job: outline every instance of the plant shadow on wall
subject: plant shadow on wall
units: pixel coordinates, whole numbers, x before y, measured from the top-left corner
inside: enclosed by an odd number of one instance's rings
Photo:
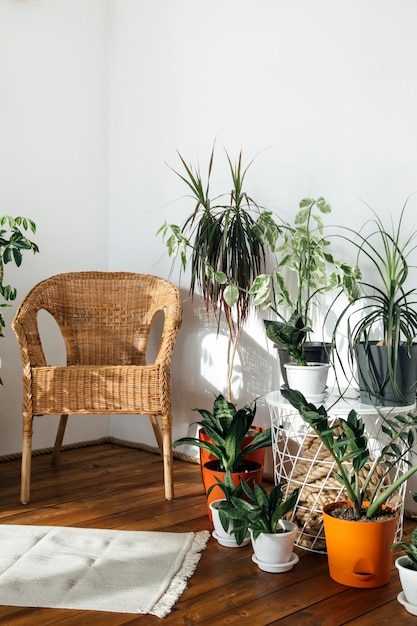
[[[199,166],[193,168],[178,152],[182,168],[180,172],[173,170],[185,184],[192,200],[194,208],[182,225],[164,223],[158,231],[162,236],[170,256],[180,260],[182,272],[189,266],[191,273],[189,292],[192,299],[196,293],[201,293],[207,314],[211,314],[217,322],[217,334],[221,331],[223,321],[227,329],[227,370],[226,383],[228,400],[233,401],[232,388],[233,369],[244,326],[254,305],[253,296],[249,291],[256,277],[265,270],[267,252],[274,251],[282,226],[273,217],[271,212],[263,209],[244,189],[247,174],[253,160],[244,167],[242,151],[234,163],[225,150],[226,164],[231,180],[231,191],[212,195],[211,182],[216,151],[213,145],[205,180],[201,174]]]

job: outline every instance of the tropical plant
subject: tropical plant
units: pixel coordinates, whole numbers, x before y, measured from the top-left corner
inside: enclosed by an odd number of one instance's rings
[[[246,456],[258,449],[271,446],[271,427],[258,433],[249,444],[244,445],[244,439],[253,424],[256,412],[256,402],[251,402],[237,410],[234,404],[226,400],[221,393],[214,399],[213,412],[203,409],[193,409],[199,412],[203,419],[195,423],[201,426],[211,441],[205,441],[197,437],[184,437],[174,441],[173,448],[183,445],[194,445],[211,453],[219,462],[220,471],[225,471],[237,472]]]
[[[234,482],[230,471],[229,470],[224,473],[223,481],[216,476],[215,477],[217,484],[224,496],[224,501],[231,502],[232,498],[239,498],[243,497],[244,493],[241,482],[236,485]],[[219,519],[224,531],[229,532],[230,520],[226,512],[221,509],[223,503],[220,503],[218,509]],[[237,520],[233,524],[234,534],[237,534],[240,539],[242,533],[244,534],[241,542],[240,540],[239,545],[247,535],[247,529],[243,521]],[[216,486],[215,483],[208,488],[206,496],[208,498],[212,491]]]
[[[22,216],[12,217],[7,215],[0,217],[0,297],[2,300],[0,303],[0,308],[6,308],[11,306],[10,302],[15,300],[17,293],[16,289],[9,284],[4,284],[4,273],[5,265],[12,262],[18,267],[21,265],[24,251],[30,250],[34,253],[39,252],[38,246],[26,237],[23,231],[29,231],[36,233],[36,224],[31,220]],[[5,327],[5,320],[0,310],[0,337],[4,337],[3,330]],[[2,383],[0,378],[0,385]]]
[[[413,531],[411,537],[411,541],[403,541],[395,542],[392,547],[393,550],[401,549],[404,554],[408,557],[409,561],[410,568],[417,571],[417,526]],[[417,492],[411,492],[413,498],[417,503]]]
[[[297,501],[299,489],[295,489],[288,498],[284,500],[283,483],[277,483],[269,492],[261,485],[255,483],[252,490],[240,477],[240,482],[244,497],[237,497],[233,495],[227,500],[220,503],[219,510],[224,516],[226,526],[233,519],[235,539],[238,544],[242,543],[249,529],[251,529],[254,540],[262,533],[276,533],[285,530],[282,521],[285,515],[293,509]]]
[[[191,275],[189,292],[193,298],[195,291],[200,290],[207,311],[215,315],[218,333],[223,318],[227,327],[228,340],[227,363],[227,398],[232,401],[231,383],[235,358],[244,324],[248,317],[254,299],[249,290],[255,279],[265,268],[266,252],[275,247],[280,231],[280,226],[269,211],[263,210],[244,189],[248,170],[253,160],[245,168],[241,151],[235,164],[226,151],[227,163],[231,178],[232,188],[230,192],[212,197],[210,185],[214,162],[215,149],[214,145],[209,160],[207,176],[204,181],[199,166],[193,167],[178,153],[184,172],[173,170],[186,185],[195,205],[192,212],[181,225],[164,223],[157,232],[163,237],[169,256],[180,259],[182,272],[190,265]]]
[[[388,439],[373,458],[370,449],[369,439],[363,420],[353,408],[345,419],[341,417],[336,420],[330,419],[324,406],[317,407],[307,401],[300,391],[284,388],[281,393],[298,412],[303,419],[320,438],[337,465],[333,476],[344,488],[353,510],[355,520],[358,520],[365,511],[367,520],[374,518],[381,510],[383,506],[400,487],[406,481],[417,471],[417,465],[413,466],[407,459],[416,441],[417,416],[410,412],[405,415],[380,415],[383,421],[382,432]],[[390,472],[400,461],[410,467],[395,480],[390,480]],[[369,503],[367,507],[363,507],[365,501]]]
[[[366,391],[378,398],[383,396],[383,391],[389,381],[398,400],[398,404],[409,404],[403,401],[403,395],[397,381],[399,362],[398,354],[401,344],[406,344],[409,356],[412,345],[417,335],[417,289],[406,285],[410,278],[410,268],[416,269],[414,265],[409,265],[410,256],[417,248],[417,230],[404,232],[403,222],[407,201],[402,209],[396,226],[391,218],[391,227],[387,229],[378,214],[371,209],[374,218],[367,221],[358,232],[347,227],[347,235],[342,235],[347,242],[351,242],[357,248],[357,264],[362,267],[369,266],[368,280],[359,280],[360,291],[343,309],[339,315],[333,331],[333,340],[336,345],[342,324],[346,321],[348,346],[348,361],[353,376],[359,385],[358,377],[355,373],[356,355],[356,348],[359,342],[364,342],[366,352],[374,339],[380,346],[386,346],[387,354],[387,370],[384,380],[380,381],[376,378],[371,356],[367,355],[366,373],[369,378]],[[338,359],[345,376],[344,355],[338,355]]]
[[[317,302],[317,297],[326,292],[337,289],[345,293],[351,301],[358,296],[357,280],[360,276],[359,269],[344,262],[338,261],[330,251],[331,241],[324,236],[324,227],[323,216],[331,213],[331,206],[322,196],[316,199],[305,198],[300,201],[299,209],[294,218],[294,226],[288,225],[282,231],[281,243],[277,247],[277,252],[281,255],[277,264],[270,273],[257,276],[250,290],[256,304],[269,308],[277,315],[278,320],[264,320],[268,338],[287,351],[297,364],[306,365],[304,346],[308,336],[313,330],[313,309]],[[296,285],[295,292],[292,286],[294,277]],[[284,316],[282,309],[290,314]]]

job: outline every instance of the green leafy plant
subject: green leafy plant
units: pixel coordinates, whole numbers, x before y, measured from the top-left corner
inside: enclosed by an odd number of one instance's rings
[[[244,493],[241,482],[235,485],[230,471],[229,470],[224,473],[224,479],[220,480],[217,476],[215,477],[217,484],[224,496],[224,501],[231,502],[232,498],[239,498],[243,497]],[[244,522],[237,520],[233,524],[234,533],[240,538],[243,535],[242,539],[239,544],[240,545],[247,534],[247,529]],[[220,505],[218,511],[221,524],[223,528],[226,532],[229,532],[230,519]],[[216,485],[212,484],[209,488],[206,495],[208,497]]]
[[[0,308],[6,308],[11,306],[10,302],[15,300],[17,293],[16,289],[9,284],[4,284],[4,274],[5,264],[13,263],[20,268],[22,261],[24,252],[29,250],[35,253],[39,252],[38,246],[32,241],[25,236],[24,231],[30,231],[36,234],[36,224],[31,220],[22,216],[12,217],[7,215],[0,217],[0,299]],[[0,336],[4,336],[3,331],[5,327],[5,321],[0,309]],[[2,383],[0,378],[0,385]]]
[[[250,290],[256,304],[269,308],[277,315],[278,320],[264,320],[268,338],[287,351],[297,364],[306,365],[304,346],[308,336],[313,330],[313,308],[317,303],[318,295],[336,289],[343,291],[351,300],[358,296],[357,280],[360,276],[359,269],[344,262],[338,261],[330,251],[331,241],[325,237],[323,216],[331,213],[331,206],[322,196],[316,199],[305,198],[300,201],[299,209],[295,216],[293,226],[289,225],[282,229],[281,243],[276,248],[280,256],[278,262],[271,273],[257,276]],[[284,315],[281,310],[288,311],[289,315]],[[292,286],[295,277],[295,293]]]
[[[384,389],[389,381],[398,400],[398,404],[405,404],[397,376],[399,364],[398,356],[399,346],[405,343],[409,352],[417,334],[417,289],[406,285],[410,278],[410,269],[416,267],[409,265],[410,256],[414,253],[417,247],[417,230],[404,232],[403,224],[406,202],[395,225],[391,219],[391,228],[386,228],[380,217],[371,208],[374,218],[366,222],[359,232],[346,228],[347,235],[342,237],[354,245],[357,251],[357,262],[359,266],[369,265],[369,280],[359,280],[360,291],[342,310],[334,327],[333,340],[336,345],[342,323],[346,322],[348,343],[348,360],[352,374],[360,384],[355,371],[356,357],[355,352],[358,342],[364,342],[366,351],[374,339],[387,350],[387,371],[384,380],[380,381],[375,377],[371,355],[367,355],[366,373],[369,378],[366,391],[378,398],[382,397]],[[338,359],[344,373],[344,354],[338,355]]]
[[[204,441],[197,437],[184,437],[174,441],[173,448],[183,445],[194,445],[207,451],[219,460],[219,471],[225,471],[237,472],[246,456],[258,449],[271,446],[271,428],[259,432],[249,444],[244,445],[244,439],[253,424],[256,412],[256,403],[252,402],[237,410],[234,404],[226,400],[221,393],[214,399],[213,412],[203,409],[193,409],[199,412],[203,419],[195,423],[201,426],[211,441]]]
[[[417,571],[417,526],[413,531],[411,537],[411,542],[403,541],[395,542],[392,547],[393,550],[401,549],[404,554],[408,557],[410,564],[411,568]],[[417,503],[417,492],[411,492],[413,498]]]
[[[233,520],[235,539],[239,546],[242,542],[250,528],[255,539],[262,533],[276,533],[280,531],[281,521],[294,507],[298,498],[299,488],[295,489],[288,498],[284,500],[283,483],[278,483],[268,492],[262,485],[254,484],[252,489],[240,478],[241,485],[244,497],[237,497],[233,495],[227,500],[220,503],[219,512],[223,512],[226,525],[229,520]]]
[[[183,272],[189,265],[191,272],[189,293],[193,297],[196,291],[200,291],[207,310],[215,316],[219,333],[221,321],[225,320],[228,337],[227,370],[227,398],[232,401],[231,382],[234,362],[243,326],[248,317],[252,304],[253,298],[249,290],[257,275],[264,271],[267,250],[273,248],[280,232],[280,227],[270,212],[262,209],[244,189],[248,170],[254,160],[244,167],[242,151],[235,164],[226,151],[227,165],[231,179],[231,193],[216,194],[213,198],[210,186],[214,163],[215,151],[214,145],[209,160],[207,175],[203,178],[199,166],[193,167],[178,153],[184,171],[173,170],[185,184],[195,205],[193,210],[182,225],[164,223],[157,232],[163,237],[169,256],[180,260]]]
[[[362,513],[366,510],[366,519],[372,519],[379,513],[382,507],[400,487],[405,482],[417,471],[417,465],[412,467],[407,458],[416,442],[417,415],[410,412],[406,415],[381,415],[383,422],[382,431],[388,439],[374,459],[370,453],[369,439],[362,419],[353,408],[345,419],[340,417],[336,421],[330,419],[324,406],[317,407],[305,399],[300,391],[289,389],[284,389],[280,392],[299,413],[303,419],[320,438],[336,463],[335,477],[344,488],[348,499],[352,504],[355,520],[359,519]],[[390,471],[401,461],[411,467],[394,481],[390,481]],[[370,502],[368,506],[364,508],[364,501]]]

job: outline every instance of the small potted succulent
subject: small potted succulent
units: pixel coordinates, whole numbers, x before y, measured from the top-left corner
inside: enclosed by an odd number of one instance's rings
[[[239,547],[247,545],[250,541],[250,537],[249,532],[245,526],[245,523],[240,520],[232,521],[221,508],[221,503],[230,502],[232,497],[237,498],[242,497],[244,493],[241,483],[235,484],[230,471],[225,472],[223,480],[216,477],[216,482],[224,497],[217,500],[211,501],[209,507],[212,514],[212,520],[214,528],[213,536],[219,544],[225,547]],[[209,496],[216,485],[213,484],[208,488],[207,496]],[[242,540],[237,542],[235,534]],[[242,536],[240,527],[244,528]]]
[[[398,596],[399,602],[404,605],[407,610],[414,615],[417,615],[417,526],[412,533],[410,541],[400,541],[393,544],[392,549],[396,550],[400,549],[405,555],[396,558],[395,565],[399,572],[399,576],[403,591]],[[410,493],[417,503],[417,492]]]
[[[297,501],[299,489],[295,489],[288,498],[284,500],[283,484],[277,483],[269,492],[261,485],[255,483],[251,489],[245,482],[241,480],[243,497],[233,496],[219,504],[219,512],[224,512],[226,520],[231,519],[235,525],[234,532],[238,544],[244,540],[247,531],[249,528],[254,554],[253,559],[260,569],[273,573],[288,571],[298,562],[298,556],[292,552],[297,531],[297,525],[283,518],[293,509]]]
[[[363,418],[352,408],[346,419],[341,417],[330,418],[324,406],[317,407],[308,401],[298,390],[282,390],[282,395],[295,408],[306,423],[321,440],[335,462],[334,477],[345,488],[346,500],[327,503],[322,510],[330,576],[339,583],[355,587],[378,587],[387,583],[391,574],[391,550],[397,526],[398,512],[387,504],[400,487],[417,471],[417,465],[412,466],[407,459],[416,442],[417,416],[413,412],[397,415],[380,415],[381,422],[380,431],[368,436]],[[396,477],[391,476],[393,470],[398,469],[402,464],[404,471],[399,471]]]

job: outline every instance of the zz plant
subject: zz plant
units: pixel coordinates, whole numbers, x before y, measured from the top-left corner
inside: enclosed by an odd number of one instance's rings
[[[359,520],[362,514],[366,511],[366,518],[371,519],[377,516],[382,507],[399,488],[406,481],[417,471],[417,465],[412,467],[407,458],[416,442],[417,414],[380,416],[384,421],[381,431],[387,436],[387,441],[373,459],[370,449],[369,439],[362,419],[353,408],[345,419],[340,417],[335,421],[330,419],[324,406],[317,407],[305,399],[300,391],[289,389],[284,389],[280,392],[299,413],[303,419],[320,438],[334,460],[336,465],[334,476],[344,488],[348,498],[351,501],[355,520]],[[390,472],[402,460],[410,468],[393,482],[388,481]],[[368,507],[363,506],[365,501],[369,502]]]

